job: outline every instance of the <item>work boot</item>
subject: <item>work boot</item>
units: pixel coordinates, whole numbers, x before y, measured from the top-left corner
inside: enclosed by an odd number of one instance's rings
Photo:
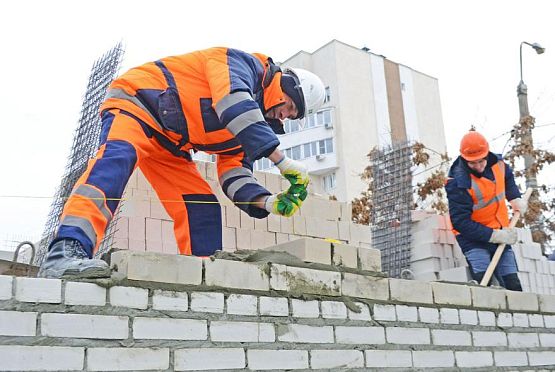
[[[93,278],[110,277],[111,271],[106,262],[98,259],[89,259],[87,254],[79,241],[72,239],[62,239],[52,245],[38,273],[38,277],[47,278]]]

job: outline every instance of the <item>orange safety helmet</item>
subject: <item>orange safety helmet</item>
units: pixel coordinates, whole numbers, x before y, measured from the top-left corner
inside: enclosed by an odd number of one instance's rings
[[[475,161],[481,159],[486,158],[489,152],[489,145],[485,137],[481,134],[473,130],[472,130],[463,136],[460,145],[460,153],[463,158],[468,161]]]

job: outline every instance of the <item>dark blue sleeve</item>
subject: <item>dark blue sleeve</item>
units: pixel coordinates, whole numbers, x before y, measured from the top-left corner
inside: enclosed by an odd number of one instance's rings
[[[450,179],[445,186],[448,200],[450,217],[453,227],[464,237],[475,241],[488,242],[492,234],[493,229],[472,220],[471,217],[474,204],[472,198],[467,190],[459,187],[454,179]]]
[[[519,198],[521,197],[521,193],[516,184],[514,176],[512,169],[509,165],[505,163],[505,187],[506,199],[510,201],[514,199]]]

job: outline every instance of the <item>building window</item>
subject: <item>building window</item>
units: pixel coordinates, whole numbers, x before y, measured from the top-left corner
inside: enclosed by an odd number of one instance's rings
[[[293,160],[297,160],[301,159],[301,147],[299,144],[298,146],[294,146],[291,150],[292,153],[291,157]]]
[[[332,174],[325,175],[323,178],[323,187],[326,192],[328,192],[336,188],[336,174],[334,173],[330,173]]]
[[[331,91],[329,86],[328,86],[326,87],[325,88],[325,94],[324,103],[326,103],[330,102],[331,96]]]
[[[290,120],[288,119],[284,121],[284,129],[285,133],[292,133],[300,131],[307,128],[312,128],[318,126],[328,126],[332,124],[332,120],[331,109],[325,109],[312,114],[307,115],[305,118],[297,120]]]

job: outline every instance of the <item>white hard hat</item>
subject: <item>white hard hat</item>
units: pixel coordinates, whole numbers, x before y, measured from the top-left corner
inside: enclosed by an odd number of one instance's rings
[[[325,88],[323,83],[319,77],[312,72],[299,68],[283,68],[281,86],[285,93],[292,98],[299,112],[296,119],[302,118],[311,113],[315,112],[323,104],[325,96]]]

